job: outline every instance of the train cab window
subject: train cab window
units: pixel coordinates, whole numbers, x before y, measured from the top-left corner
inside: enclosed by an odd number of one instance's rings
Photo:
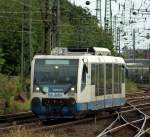
[[[72,88],[76,89],[73,91],[76,92],[78,71],[78,67],[79,61],[76,59],[36,59],[35,62],[34,69],[33,86],[33,92],[40,92],[44,93],[51,92],[56,92],[55,89],[55,88],[60,87],[62,87],[63,90],[60,91],[66,93],[71,91],[67,89],[74,87]]]
[[[112,64],[106,64],[106,94],[112,94]]]

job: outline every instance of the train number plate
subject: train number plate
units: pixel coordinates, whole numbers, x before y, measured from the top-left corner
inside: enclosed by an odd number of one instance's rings
[[[63,97],[64,95],[64,93],[50,93],[52,92],[48,93],[48,96],[51,97]]]

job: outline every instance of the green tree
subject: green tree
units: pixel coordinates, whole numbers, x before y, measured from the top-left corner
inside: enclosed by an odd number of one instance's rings
[[[3,58],[3,54],[4,55],[2,51],[2,48],[0,48],[0,65],[3,65],[5,61]]]
[[[21,11],[21,8],[19,4],[10,0],[5,1],[1,0],[0,1],[0,17],[1,15],[0,24],[0,38],[1,46],[3,53],[3,58],[5,61],[3,65],[2,66],[2,72],[7,74],[14,75],[18,74],[19,72],[20,56],[21,46],[21,15],[16,12]]]

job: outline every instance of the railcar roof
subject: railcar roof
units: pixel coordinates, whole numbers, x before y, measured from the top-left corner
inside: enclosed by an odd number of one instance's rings
[[[88,54],[86,55],[71,56],[63,55],[36,55],[35,54],[34,59],[51,59],[49,58],[54,59],[88,59],[88,62],[91,63],[100,63],[98,62],[105,63],[114,63],[125,64],[125,62],[123,58],[114,56],[100,56]]]

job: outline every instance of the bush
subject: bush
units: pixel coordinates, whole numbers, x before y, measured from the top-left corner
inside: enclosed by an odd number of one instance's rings
[[[2,97],[2,98],[7,100],[8,101],[9,101],[11,97],[15,96],[16,94],[20,92],[20,89],[19,84],[20,86],[19,82],[19,78],[17,77],[13,77],[0,74],[0,97]]]
[[[10,102],[12,103],[10,105],[8,109],[7,107],[7,113],[14,113],[28,111],[30,110],[30,101],[28,100],[24,101],[26,102],[14,101],[14,100],[13,98]]]
[[[21,91],[20,83],[19,81],[19,77],[15,76],[11,77],[13,76],[8,76],[0,74],[0,98],[3,99],[4,103],[5,101],[5,113],[10,112],[14,109],[10,107],[12,106],[15,95],[19,94]]]

